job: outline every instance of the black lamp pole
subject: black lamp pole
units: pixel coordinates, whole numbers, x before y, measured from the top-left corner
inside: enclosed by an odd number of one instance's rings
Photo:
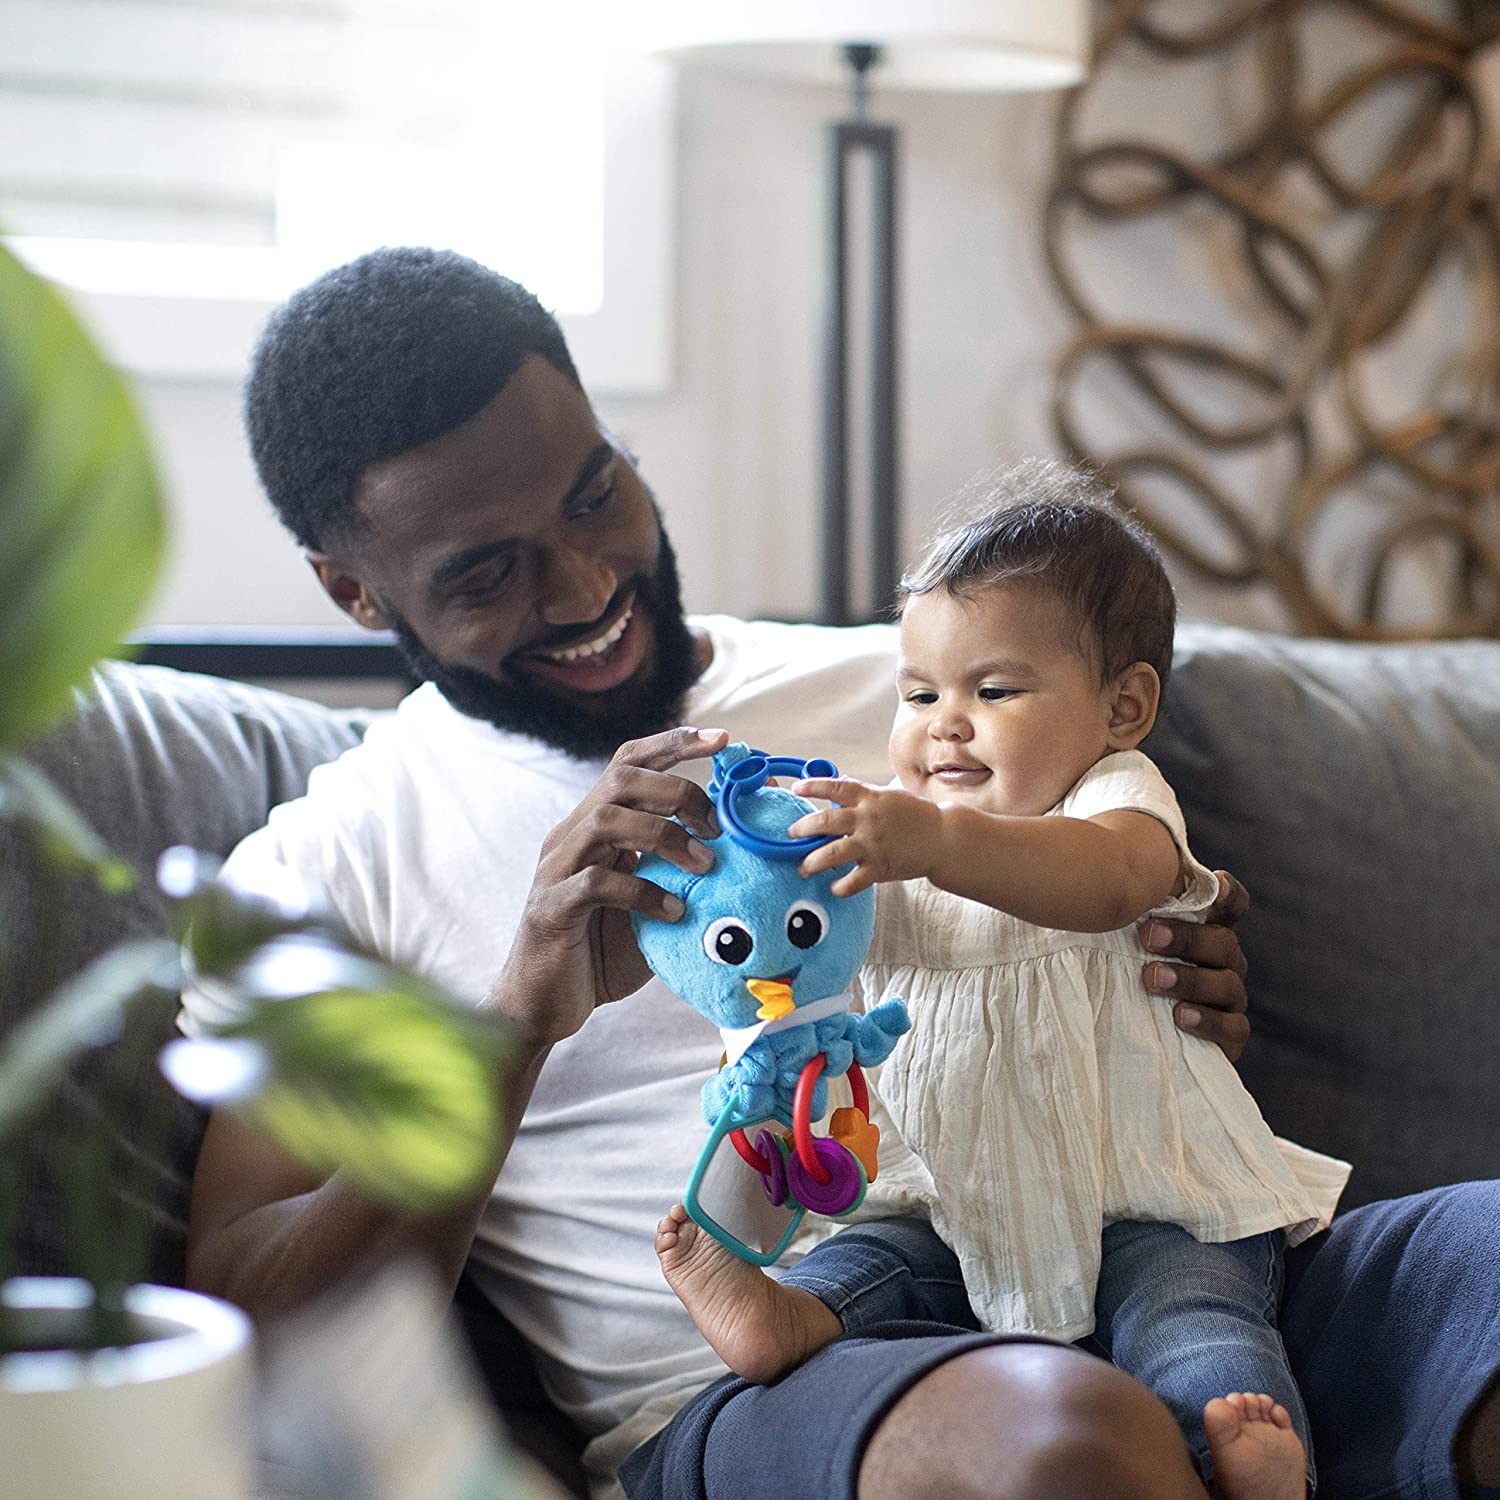
[[[898,581],[898,514],[896,374],[896,129],[868,121],[868,71],[880,59],[877,45],[851,43],[842,49],[851,71],[851,118],[830,124],[828,169],[829,259],[824,361],[823,438],[824,484],[821,617],[826,623],[845,624],[886,616]],[[849,176],[851,164],[858,152],[868,152],[874,166],[869,234],[872,265],[869,340],[870,369],[871,593],[863,601],[850,601],[850,536],[848,382],[849,342]]]

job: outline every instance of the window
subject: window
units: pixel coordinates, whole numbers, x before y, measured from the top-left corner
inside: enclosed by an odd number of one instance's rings
[[[598,389],[630,394],[659,389],[668,381],[671,217],[671,88],[665,65],[606,53],[605,0],[557,0],[540,6],[499,0],[4,0],[6,42],[0,82],[0,215],[24,259],[68,287],[120,362],[146,376],[239,378],[254,336],[272,306],[319,271],[381,243],[449,244],[525,282],[559,313],[585,377]]]

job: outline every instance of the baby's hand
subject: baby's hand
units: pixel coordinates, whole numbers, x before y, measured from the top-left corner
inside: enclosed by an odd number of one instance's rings
[[[841,805],[806,815],[788,828],[788,837],[834,836],[834,841],[808,854],[798,869],[804,878],[851,862],[857,867],[831,885],[834,895],[851,896],[875,883],[927,877],[937,862],[941,848],[943,821],[937,805],[897,787],[879,787],[847,778],[802,780],[790,788],[796,795],[833,801]]]

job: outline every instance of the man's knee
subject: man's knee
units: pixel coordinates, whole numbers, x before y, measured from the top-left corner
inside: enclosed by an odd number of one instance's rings
[[[1142,1384],[1099,1359],[1076,1354],[1066,1364],[1060,1359],[1021,1370],[1014,1397],[1014,1416],[1007,1425],[1006,1449],[996,1454],[1002,1483],[988,1493],[1006,1500],[1038,1500],[1046,1496],[1085,1495],[1102,1500],[1170,1500],[1203,1494],[1185,1442],[1168,1409]]]
[[[973,1350],[938,1367],[904,1395],[872,1437],[859,1472],[859,1500],[886,1500],[887,1496],[1044,1500],[1066,1495],[1086,1495],[1101,1500],[1175,1500],[1202,1494],[1185,1444],[1168,1411],[1145,1387],[1098,1359],[1057,1346],[1012,1344]]]

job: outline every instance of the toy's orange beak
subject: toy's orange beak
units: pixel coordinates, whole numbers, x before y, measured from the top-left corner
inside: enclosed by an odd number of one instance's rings
[[[795,1009],[791,984],[780,980],[750,979],[745,981],[747,989],[760,1004],[756,1014],[758,1019],[768,1021],[777,1020],[789,1014]]]

